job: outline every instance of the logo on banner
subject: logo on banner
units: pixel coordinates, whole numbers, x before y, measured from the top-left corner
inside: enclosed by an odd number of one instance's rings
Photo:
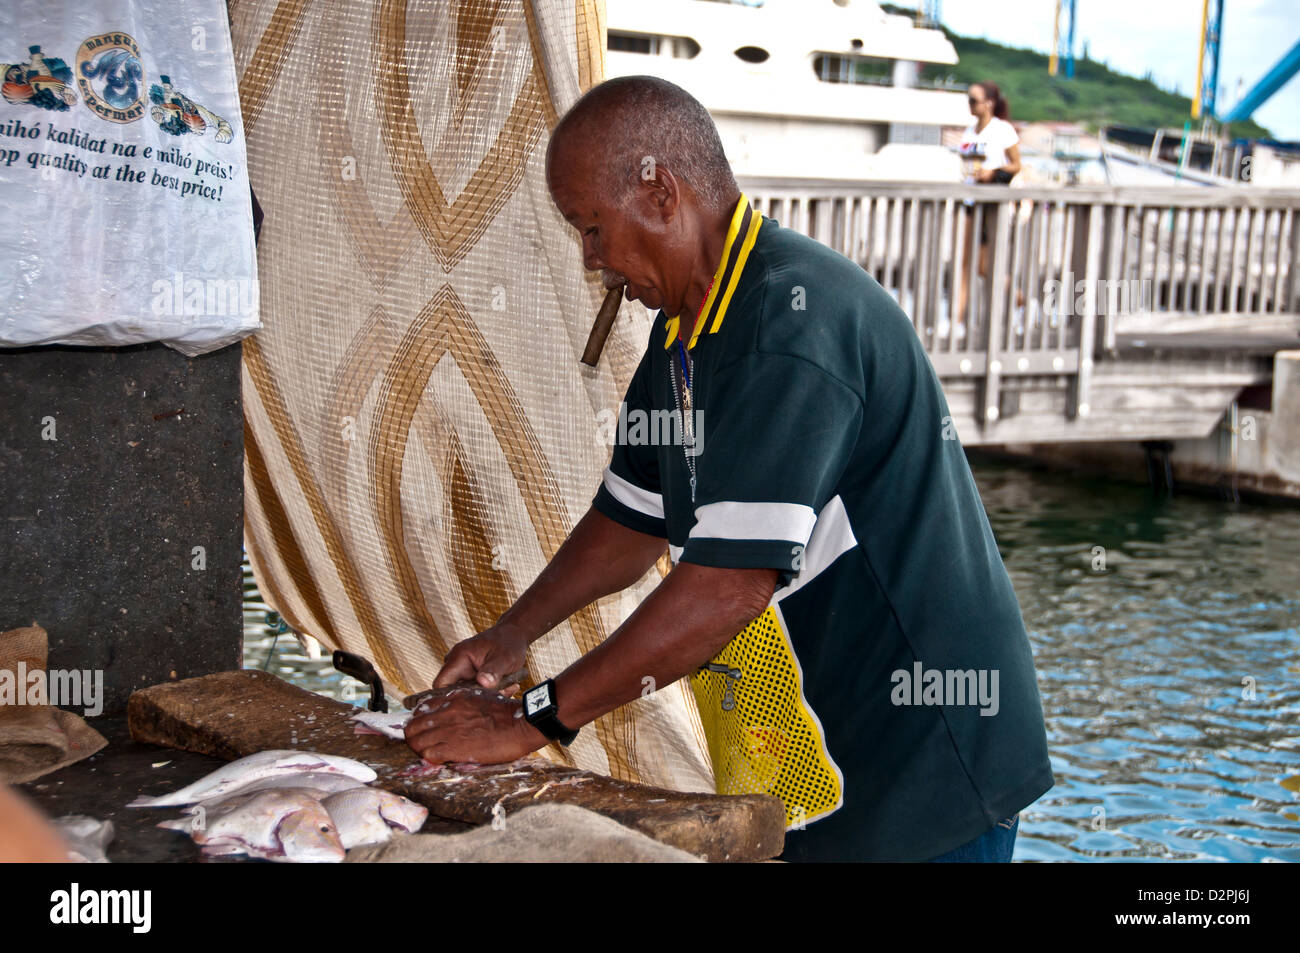
[[[144,112],[144,71],[137,44],[129,34],[114,32],[86,38],[77,49],[77,82],[86,106],[102,119],[119,123],[133,122],[141,118]]]

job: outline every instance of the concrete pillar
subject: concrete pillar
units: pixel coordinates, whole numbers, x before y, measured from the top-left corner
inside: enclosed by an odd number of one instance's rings
[[[1300,350],[1279,351],[1275,356],[1272,397],[1272,411],[1265,452],[1265,467],[1287,481],[1300,484]]]
[[[241,667],[242,424],[239,345],[191,360],[161,344],[121,348],[43,347],[0,352],[0,552],[0,631],[37,622],[49,632],[49,668],[103,670],[104,715],[122,711],[130,691],[150,684]]]

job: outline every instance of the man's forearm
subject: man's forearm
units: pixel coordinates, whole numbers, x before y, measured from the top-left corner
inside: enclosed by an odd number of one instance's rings
[[[777,574],[775,570],[718,569],[687,563],[679,564],[613,635],[556,677],[557,717],[564,724],[574,729],[646,693],[645,689],[657,690],[698,669],[727,645],[734,636],[765,609],[774,590]]]
[[[536,580],[502,616],[497,624],[523,632],[532,642],[598,598],[623,590],[640,579],[666,549],[665,540],[626,528],[593,509],[589,509]]]

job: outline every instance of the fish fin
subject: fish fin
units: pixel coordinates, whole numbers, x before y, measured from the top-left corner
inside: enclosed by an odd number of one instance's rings
[[[414,828],[408,827],[403,819],[392,817],[385,810],[386,805],[381,802],[378,809],[381,819],[391,828],[395,828],[407,833],[414,833],[421,828],[428,815],[427,808]]]
[[[222,843],[204,845],[201,851],[202,854],[209,856],[225,856],[241,854],[247,854],[250,856],[257,856],[244,845],[239,843],[226,842]]]

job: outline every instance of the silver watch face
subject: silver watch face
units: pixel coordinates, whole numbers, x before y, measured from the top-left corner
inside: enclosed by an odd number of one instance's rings
[[[550,685],[543,684],[532,689],[526,693],[524,702],[526,714],[531,716],[545,709],[551,705],[550,692]]]

